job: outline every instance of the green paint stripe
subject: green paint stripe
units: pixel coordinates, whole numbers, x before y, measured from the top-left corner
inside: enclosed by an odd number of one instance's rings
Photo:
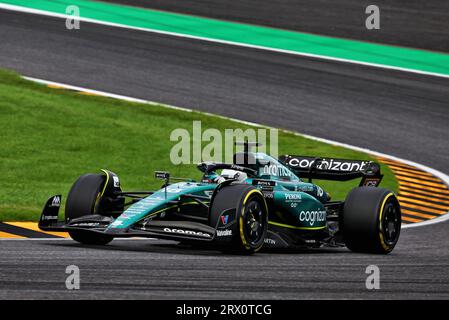
[[[243,24],[158,11],[86,0],[1,0],[0,3],[15,5],[57,13],[64,14],[68,5],[78,5],[82,18],[88,18],[135,27],[182,34],[186,35],[240,43],[270,48],[356,61],[366,63],[377,64],[445,75],[449,75],[449,54],[363,42],[322,36],[258,26]]]

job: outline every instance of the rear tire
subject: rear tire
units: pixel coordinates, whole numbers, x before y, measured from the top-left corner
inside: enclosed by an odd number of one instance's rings
[[[210,225],[217,229],[217,233],[229,230],[232,232],[230,235],[216,238],[217,244],[221,250],[226,253],[239,254],[253,254],[262,248],[267,233],[268,225],[268,209],[262,193],[257,189],[250,185],[235,184],[224,187],[216,193],[212,201],[210,212]],[[230,220],[223,224],[222,215],[227,216]]]
[[[68,195],[65,212],[66,222],[68,222],[73,219],[88,215],[98,214],[100,211],[101,195],[106,179],[105,175],[97,174],[87,174],[78,178],[78,179],[73,185]],[[83,244],[94,245],[104,245],[112,241],[113,237],[86,230],[72,230],[68,232],[72,239]]]
[[[393,250],[399,238],[401,227],[401,215],[400,204],[396,197],[391,191],[382,188],[364,187],[359,187],[352,190],[348,195],[345,202],[342,220],[342,227],[345,244],[351,251],[365,253],[388,254]]]

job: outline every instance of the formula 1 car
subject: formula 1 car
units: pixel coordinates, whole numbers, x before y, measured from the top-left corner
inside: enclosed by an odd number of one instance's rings
[[[160,171],[155,172],[155,177],[164,181],[162,188],[156,191],[125,191],[121,189],[119,176],[109,170],[102,170],[102,174],[87,174],[80,177],[73,185],[68,195],[65,210],[65,221],[59,221],[58,214],[61,203],[61,195],[52,196],[47,202],[42,213],[39,224],[40,230],[68,232],[72,239],[86,245],[105,245],[115,238],[130,237],[146,237],[175,240],[185,243],[207,243],[224,252],[243,254],[251,254],[263,248],[315,248],[325,246],[347,246],[351,251],[386,254],[392,251],[399,238],[401,226],[401,210],[397,198],[390,190],[378,188],[383,176],[376,162],[286,155],[276,159],[264,153],[250,151],[257,143],[244,142],[244,151],[236,153],[232,164],[205,162],[199,164],[198,168],[202,173],[202,179],[198,182],[191,179],[172,178],[168,172]],[[361,179],[359,186],[351,190],[344,201],[331,201],[329,194],[312,182],[313,178],[341,181]]]

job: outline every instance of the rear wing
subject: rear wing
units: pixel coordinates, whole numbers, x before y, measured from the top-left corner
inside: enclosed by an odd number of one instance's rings
[[[359,186],[370,186],[377,187],[380,183],[383,177],[378,163],[370,161],[341,159],[335,158],[325,158],[302,156],[283,155],[279,157],[279,162],[280,161],[301,178],[308,177],[310,183],[314,179],[341,181],[347,181],[362,178]]]

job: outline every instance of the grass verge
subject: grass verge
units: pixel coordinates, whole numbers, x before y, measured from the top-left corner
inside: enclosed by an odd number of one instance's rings
[[[183,128],[191,132],[193,120],[202,120],[202,129],[215,128],[222,132],[226,129],[246,129],[251,127],[237,122],[197,112],[187,112],[146,104],[141,104],[53,89],[23,79],[15,73],[0,70],[0,125],[2,129],[0,144],[0,221],[36,221],[44,203],[49,196],[61,193],[64,197],[78,176],[88,172],[98,172],[100,168],[107,168],[120,175],[124,189],[155,189],[160,187],[161,182],[153,178],[153,170],[168,170],[175,176],[190,177],[198,179],[202,176],[194,165],[173,165],[170,160],[170,151],[176,142],[170,142],[170,133],[177,128]],[[310,140],[287,132],[279,131],[279,154],[296,154],[354,159],[372,159],[366,154]],[[319,181],[318,183],[336,199],[344,199],[345,194],[359,181],[344,182]],[[382,186],[397,192],[398,187],[395,177],[388,167],[383,166],[384,178]]]

